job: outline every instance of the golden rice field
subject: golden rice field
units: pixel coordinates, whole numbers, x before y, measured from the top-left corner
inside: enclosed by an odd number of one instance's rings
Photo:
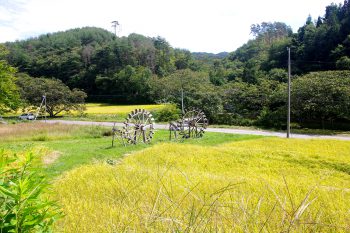
[[[66,216],[55,224],[56,230],[66,232],[350,232],[350,142],[330,140],[308,140],[264,138],[259,139],[227,143],[216,146],[205,146],[171,143],[164,143],[127,155],[113,165],[98,163],[79,167],[66,173],[54,183],[54,192]]]
[[[149,111],[153,110],[157,110],[162,108],[166,105],[162,104],[152,105],[112,105],[97,103],[87,103],[86,105],[86,109],[85,113],[90,114],[126,114],[131,112],[132,110],[137,109],[144,109]]]

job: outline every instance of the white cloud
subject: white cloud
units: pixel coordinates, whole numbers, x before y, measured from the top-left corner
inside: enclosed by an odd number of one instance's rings
[[[187,0],[146,0],[129,0],[125,1],[119,0],[92,0],[88,1],[78,0],[34,0],[6,1],[0,0],[0,42],[22,39],[44,33],[66,30],[72,28],[87,26],[94,26],[112,30],[111,21],[116,20],[120,22],[122,30],[120,35],[127,35],[134,32],[148,36],[154,37],[159,35],[167,39],[172,46],[188,49],[192,51],[205,51],[209,52],[232,51],[247,41],[250,37],[250,25],[264,21],[280,21],[292,26],[295,32],[303,24],[310,13],[315,20],[319,15],[324,15],[325,7],[330,4],[333,0],[296,0],[292,1],[280,0],[270,0],[260,1],[256,0],[246,1],[220,0],[213,1]],[[339,3],[343,1],[335,1]]]

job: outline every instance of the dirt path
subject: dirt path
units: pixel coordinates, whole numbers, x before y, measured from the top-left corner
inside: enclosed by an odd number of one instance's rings
[[[284,138],[286,137],[286,133],[275,132],[271,131],[259,130],[249,130],[239,129],[217,128],[208,128],[207,131],[210,132],[214,132],[234,134],[244,134],[255,135],[270,136],[274,136]],[[291,138],[317,139],[333,139],[346,140],[350,140],[350,136],[342,136],[320,135],[297,134],[291,134]],[[96,125],[107,126],[112,127],[114,123],[110,122],[102,122],[80,121],[57,120],[56,120],[48,120],[47,123],[57,123],[66,124],[89,125]],[[168,129],[168,125],[164,124],[155,124],[155,128],[158,129]],[[116,126],[123,126],[123,123],[116,123]]]

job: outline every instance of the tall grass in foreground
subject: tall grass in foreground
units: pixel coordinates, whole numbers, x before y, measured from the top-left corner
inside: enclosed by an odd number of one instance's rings
[[[269,138],[230,143],[213,147],[172,144],[161,144],[125,157],[114,166],[103,164],[83,166],[69,172],[55,183],[56,197],[62,206],[66,216],[56,227],[57,231],[74,232],[207,232],[215,231],[224,232],[350,232],[350,155],[350,142],[323,140],[291,140]]]
[[[53,222],[61,216],[55,202],[49,201],[45,198],[42,197],[44,192],[47,191],[47,184],[44,177],[33,167],[34,157],[30,151],[25,154],[13,154],[0,149],[0,232],[50,232]]]

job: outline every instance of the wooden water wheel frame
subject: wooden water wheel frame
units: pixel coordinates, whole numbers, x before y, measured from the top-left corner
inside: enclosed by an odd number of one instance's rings
[[[203,136],[208,125],[208,120],[205,115],[202,111],[197,109],[193,109],[188,111],[183,114],[182,118],[176,122],[171,122],[169,127],[170,133],[170,140],[171,138],[172,133],[174,133],[174,137],[177,138],[177,131],[179,132],[178,134],[180,135],[182,139],[191,138],[198,138]]]
[[[150,143],[153,137],[154,131],[154,119],[151,113],[147,111],[144,109],[136,109],[130,113],[126,119],[124,123],[125,126],[123,128],[125,132],[125,133],[123,137],[127,140],[128,143],[132,144],[136,144],[142,141],[142,142],[146,143]]]

